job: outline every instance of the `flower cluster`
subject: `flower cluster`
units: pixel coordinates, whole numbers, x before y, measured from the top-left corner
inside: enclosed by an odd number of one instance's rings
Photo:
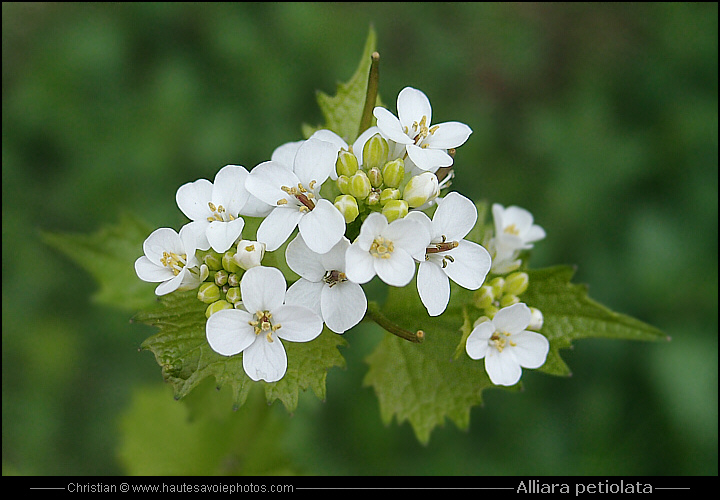
[[[425,93],[407,86],[397,97],[397,115],[380,106],[373,110],[378,125],[367,128],[351,145],[330,130],[319,130],[305,140],[283,144],[274,151],[270,159],[248,170],[238,165],[224,166],[211,182],[203,178],[179,187],[176,196],[177,207],[191,220],[177,233],[171,228],[159,228],[144,241],[144,256],[135,261],[136,274],[144,281],[157,282],[156,295],[197,288],[197,298],[206,304],[206,339],[212,350],[225,357],[242,353],[243,369],[252,380],[279,381],[286,373],[288,361],[282,341],[309,342],[320,336],[324,326],[339,335],[357,325],[366,315],[368,304],[362,285],[377,277],[388,286],[405,287],[415,279],[419,298],[430,316],[439,316],[449,307],[451,280],[464,289],[476,290],[475,306],[483,312],[466,343],[467,354],[474,359],[484,358],[487,373],[494,384],[513,385],[520,379],[520,367],[537,368],[543,364],[548,351],[547,339],[535,331],[541,327],[541,314],[520,302],[519,297],[527,286],[527,275],[516,271],[521,265],[521,253],[545,235],[525,209],[493,205],[495,232],[484,245],[465,239],[477,222],[476,204],[457,192],[441,193],[450,186],[455,149],[464,144],[473,131],[460,122],[432,123],[432,109]],[[286,263],[300,278],[289,285],[281,270],[263,265],[265,254],[283,249]],[[262,217],[253,240],[243,239],[246,217]],[[485,285],[488,274],[497,275]]]

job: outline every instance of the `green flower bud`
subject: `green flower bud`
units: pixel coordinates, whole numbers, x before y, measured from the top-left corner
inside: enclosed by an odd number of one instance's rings
[[[209,282],[205,282],[200,286],[197,294],[197,298],[204,303],[210,304],[219,300],[221,296],[219,287],[215,283]]]
[[[346,194],[350,193],[349,192],[349,177],[345,175],[339,175],[339,176],[336,182],[337,182],[338,189],[339,189],[341,193]]]
[[[363,164],[367,170],[374,168],[381,168],[386,163],[389,152],[389,146],[386,140],[379,134],[375,134],[366,142],[363,148]]]
[[[371,184],[375,188],[379,188],[383,183],[383,178],[380,169],[376,167],[374,167],[369,170],[367,174]]]
[[[495,295],[492,287],[488,285],[482,285],[474,294],[474,303],[476,307],[480,309],[484,309],[491,306],[495,299]]]
[[[218,286],[224,286],[227,282],[229,274],[228,272],[223,269],[221,269],[216,272],[214,276],[214,283]]]
[[[232,309],[234,306],[225,300],[218,300],[207,307],[205,314],[207,319],[209,319],[211,315],[221,310],[226,309]]]
[[[428,172],[412,177],[406,186],[403,195],[403,199],[407,201],[409,206],[413,208],[419,207],[432,200],[439,194],[439,185],[437,177],[434,173]]]
[[[519,295],[528,289],[529,277],[527,273],[523,272],[516,272],[506,276],[504,289],[505,293],[509,293],[515,295]]]
[[[240,285],[241,275],[239,274],[233,273],[228,276],[228,280],[227,282],[228,286],[232,287],[236,287]]]
[[[488,283],[492,287],[493,293],[495,298],[499,298],[503,294],[505,283],[505,279],[501,277],[496,277]]]
[[[207,266],[209,270],[213,271],[217,271],[222,269],[222,255],[218,253],[211,249],[210,249],[207,254],[203,257],[203,261]]]
[[[358,206],[357,201],[353,196],[346,194],[335,197],[334,206],[340,211],[344,218],[346,223],[348,224],[357,218],[359,214],[359,210]]]
[[[357,171],[359,167],[357,158],[354,154],[344,150],[341,150],[338,155],[338,158],[336,162],[336,170],[338,175],[351,176]]]
[[[382,174],[385,186],[396,188],[399,187],[403,180],[405,175],[403,159],[399,158],[398,159],[387,162],[382,169]]]
[[[356,198],[361,200],[366,198],[371,191],[372,186],[366,173],[359,169],[349,180],[348,193]]]
[[[504,294],[500,299],[499,303],[501,308],[507,307],[509,306],[520,302],[520,300],[516,295],[512,294]]]
[[[240,272],[243,270],[235,263],[234,257],[236,252],[232,250],[228,250],[222,257],[222,265],[224,269],[230,273]]]
[[[389,201],[393,200],[397,200],[401,199],[401,193],[399,189],[391,188],[385,188],[380,194],[380,203],[383,205]]]
[[[382,214],[386,216],[389,223],[397,219],[405,217],[408,213],[408,205],[406,201],[402,200],[390,200],[383,206],[382,210]]]
[[[240,289],[239,287],[230,287],[226,293],[226,300],[230,303],[235,304],[241,300],[241,296]]]
[[[492,319],[498,311],[499,310],[496,306],[492,305],[484,309],[485,310],[486,316]]]

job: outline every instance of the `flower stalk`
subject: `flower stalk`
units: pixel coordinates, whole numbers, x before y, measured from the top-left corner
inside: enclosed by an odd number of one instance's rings
[[[395,335],[405,340],[415,343],[423,343],[425,336],[424,330],[418,330],[414,332],[404,329],[394,323],[381,313],[379,305],[375,302],[368,302],[368,306],[366,314],[366,318],[369,318],[391,334]]]

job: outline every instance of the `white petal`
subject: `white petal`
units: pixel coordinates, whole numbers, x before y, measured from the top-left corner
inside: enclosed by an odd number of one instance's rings
[[[207,228],[206,234],[208,241],[213,249],[219,253],[224,253],[240,238],[244,225],[244,221],[241,217],[232,221],[227,222],[215,221],[211,222]]]
[[[170,269],[161,265],[159,266],[151,261],[146,256],[142,256],[135,261],[135,269],[136,273],[141,280],[148,282],[162,282],[171,279],[174,275]]]
[[[277,336],[283,339],[295,342],[307,342],[312,340],[321,334],[323,327],[323,323],[321,317],[308,308],[295,305],[284,305],[273,309],[273,319],[274,325],[281,325],[276,332]]]
[[[336,207],[327,200],[321,199],[316,202],[315,208],[303,216],[298,223],[299,230],[306,244],[311,250],[321,254],[328,252],[343,237],[345,230],[345,219]]]
[[[289,169],[292,170],[296,153],[300,146],[306,141],[301,140],[300,141],[288,142],[276,148],[271,155],[271,161],[280,163]]]
[[[255,341],[256,336],[252,327],[247,323],[252,320],[252,315],[245,311],[234,309],[225,309],[217,312],[211,315],[206,324],[206,336],[211,348],[216,352],[225,356],[231,356],[237,354],[245,349]]]
[[[199,265],[199,262],[196,257],[195,253],[198,248],[197,244],[198,238],[196,234],[194,234],[193,230],[195,222],[187,223],[179,230],[179,236],[185,253],[187,257],[186,260],[186,267],[194,267]]]
[[[287,200],[296,206],[296,199],[281,189],[282,185],[289,188],[297,187],[299,180],[295,174],[286,166],[278,162],[268,161],[258,165],[251,171],[247,177],[245,185],[246,189],[253,195],[265,203],[275,206],[278,204],[278,200]]]
[[[338,151],[334,144],[316,139],[309,139],[298,149],[294,162],[293,171],[305,188],[311,189],[309,185],[311,181],[315,181],[319,187],[328,177],[335,167]]]
[[[473,359],[481,359],[488,354],[490,347],[488,342],[491,336],[495,331],[494,325],[489,321],[477,325],[474,329],[473,329],[466,342],[466,353]]]
[[[322,290],[321,303],[322,317],[329,329],[336,333],[342,333],[351,328],[360,322],[364,316],[367,309],[367,300],[361,286],[349,281],[345,281],[332,286],[324,286]]]
[[[343,236],[337,244],[329,251],[321,255],[320,258],[324,271],[332,271],[334,270],[344,272],[346,267],[345,262],[345,256],[347,249],[350,245],[349,240]]]
[[[211,201],[213,186],[211,182],[206,179],[199,179],[199,180],[182,185],[178,190],[176,194],[176,201],[179,208],[189,219],[194,220],[206,219],[210,214],[208,202]]]
[[[353,244],[358,244],[366,253],[370,248],[375,238],[382,233],[388,227],[388,221],[385,216],[377,212],[373,212],[366,218],[361,227],[360,233]]]
[[[320,316],[322,315],[321,304],[321,295],[322,291],[326,286],[324,282],[311,282],[304,278],[301,278],[288,288],[285,298],[285,304],[290,305],[296,305],[305,307],[311,310]]]
[[[266,250],[270,252],[276,250],[287,240],[303,216],[303,213],[293,207],[276,207],[261,223],[257,231],[257,240],[266,244]]]
[[[482,285],[491,267],[492,262],[489,254],[485,248],[473,242],[461,240],[458,247],[446,253],[454,258],[454,262],[448,262],[444,270],[447,275],[456,283],[464,288],[471,290],[476,290]]]
[[[422,91],[409,87],[405,87],[399,94],[397,100],[397,105],[398,117],[402,126],[407,127],[412,131],[412,127],[413,123],[420,123],[423,117],[426,117],[425,125],[429,127],[431,123],[432,113],[432,109],[428,98]]]
[[[239,214],[243,216],[254,217],[264,217],[270,213],[274,207],[274,205],[270,205],[264,202],[258,198],[251,194],[250,194],[246,203],[242,208],[239,213]]]
[[[210,244],[207,238],[207,229],[210,223],[205,219],[198,219],[200,220],[193,221],[186,224],[181,228],[181,233],[183,233],[183,240],[193,242],[192,247],[201,250],[207,250],[210,248]]]
[[[405,133],[401,124],[397,117],[383,107],[375,107],[373,113],[377,120],[377,126],[384,136],[388,139],[401,144],[412,144],[413,140]]]
[[[273,342],[268,342],[264,334],[260,334],[256,339],[243,353],[243,367],[247,375],[254,381],[264,380],[267,382],[275,382],[281,379],[287,371],[287,355],[281,341],[277,338],[273,338]]]
[[[418,255],[426,249],[430,242],[430,235],[425,225],[413,218],[404,218],[393,221],[386,229],[381,232],[382,236],[393,242],[395,249],[402,248],[411,255]]]
[[[401,248],[395,248],[390,258],[386,259],[372,257],[374,260],[374,267],[377,274],[384,283],[393,286],[402,287],[408,284],[412,280],[415,273],[415,261],[410,254]]]
[[[348,249],[345,256],[346,262],[346,275],[349,280],[361,284],[370,281],[376,274],[374,266],[375,259],[367,250],[363,250],[358,243],[353,243]]]
[[[412,144],[406,146],[408,155],[415,165],[422,170],[434,172],[441,167],[446,167],[452,165],[453,161],[452,157],[443,150],[438,149],[422,148]]]
[[[420,263],[417,276],[417,287],[419,295],[430,316],[438,316],[444,312],[449,301],[450,293],[450,287],[448,278],[438,264],[427,261]]]
[[[429,217],[423,212],[418,210],[414,210],[409,212],[407,216],[404,219],[417,221],[423,225],[428,234],[434,237],[434,229],[433,224]],[[419,251],[413,254],[413,258],[421,262],[425,261],[426,255],[426,248],[420,248]]]
[[[527,233],[525,235],[525,243],[532,243],[540,240],[545,238],[546,234],[543,228],[537,225],[533,225],[532,227],[528,229]]]
[[[286,290],[286,282],[284,276],[281,271],[276,268],[258,266],[250,269],[245,272],[242,278],[240,286],[243,303],[248,311],[253,314],[259,311],[272,311],[283,304]]]
[[[445,150],[459,147],[467,141],[472,132],[471,128],[464,123],[456,122],[447,122],[435,125],[431,128],[438,127],[432,134],[427,137],[423,143],[428,145],[429,148],[436,149],[443,149]]]
[[[334,132],[328,129],[320,129],[313,133],[310,137],[310,139],[316,139],[331,143],[336,147],[338,152],[341,149],[349,150],[349,145],[338,135]]]
[[[245,186],[245,181],[248,174],[247,170],[243,166],[227,165],[216,174],[213,185],[212,201],[216,207],[221,205],[225,208],[226,212],[231,214],[235,217],[238,216],[240,210],[246,203],[250,195]]]
[[[169,280],[162,283],[157,287],[155,291],[156,295],[160,296],[168,294],[173,292],[179,289],[182,284],[184,276],[183,274],[178,274]]]
[[[313,282],[320,282],[325,274],[327,270],[322,263],[321,255],[309,249],[300,235],[298,235],[289,243],[286,249],[286,261],[289,267],[296,273],[307,280]]]
[[[511,338],[516,344],[513,348],[513,354],[522,367],[534,369],[538,368],[544,364],[549,350],[549,343],[546,337],[539,333],[528,331],[524,331],[517,334],[512,335]]]
[[[532,313],[525,303],[517,303],[499,310],[494,316],[492,321],[497,330],[513,334],[523,331],[529,324],[532,318]]]
[[[485,357],[485,367],[491,381],[495,385],[511,386],[516,384],[520,380],[522,372],[520,365],[516,362],[509,349],[505,349],[501,352],[491,349],[490,354]]]
[[[474,203],[467,198],[456,192],[451,192],[444,197],[439,203],[439,207],[433,216],[433,227],[435,234],[432,234],[433,238],[439,235],[445,235],[449,241],[458,241],[463,239],[470,231],[474,227],[477,220],[477,210]]]
[[[172,228],[159,228],[152,232],[146,239],[143,244],[143,249],[145,254],[151,262],[157,265],[162,266],[161,260],[165,252],[178,254],[179,255],[185,253],[184,247],[178,234]]]

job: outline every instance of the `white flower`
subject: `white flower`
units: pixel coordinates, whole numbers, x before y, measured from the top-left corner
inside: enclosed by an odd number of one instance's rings
[[[301,237],[296,237],[286,248],[286,260],[289,267],[302,277],[288,288],[285,303],[305,306],[320,315],[329,329],[336,333],[343,333],[360,322],[364,316],[367,308],[367,302],[363,289],[359,284],[349,281],[345,273],[345,253],[351,242],[344,237],[326,254],[318,254],[309,249]]]
[[[209,345],[216,352],[225,356],[231,356],[243,352],[243,367],[248,376],[254,381],[263,380],[273,382],[280,380],[287,371],[287,355],[280,339],[295,342],[309,342],[321,334],[323,326],[321,318],[307,308],[295,305],[285,305],[286,282],[282,272],[275,268],[261,267],[252,267],[245,272],[240,284],[242,300],[246,310],[236,309],[224,309],[212,314],[206,323],[206,334]]]
[[[296,227],[309,247],[315,252],[324,253],[330,250],[345,233],[345,219],[330,201],[320,198],[319,191],[322,184],[333,170],[337,156],[337,150],[333,144],[316,139],[308,139],[297,149],[291,170],[284,162],[273,160],[262,163],[254,168],[247,177],[246,186],[251,193],[264,202],[273,205],[273,209],[261,223],[257,232],[257,238],[266,244],[268,251],[274,251],[284,243]]]
[[[544,238],[546,234],[543,228],[533,223],[533,215],[528,211],[515,205],[505,208],[496,202],[492,207],[495,229],[495,234],[489,245],[494,256],[493,261],[493,271],[502,274],[515,269],[520,265],[520,261],[516,260],[520,252],[533,247],[533,243]]]
[[[212,247],[217,253],[225,253],[240,236],[245,222],[240,216],[241,210],[248,202],[250,196],[244,186],[248,172],[243,166],[228,165],[222,168],[216,175],[213,183],[205,179],[201,179],[182,185],[176,193],[176,199],[179,209],[192,221],[186,225],[187,229],[196,239],[197,249],[206,250]]]
[[[352,281],[358,283],[365,283],[369,281],[376,275],[388,285],[401,287],[407,285],[412,279],[415,273],[415,262],[412,256],[424,251],[430,241],[430,234],[423,224],[415,220],[405,218],[395,220],[390,224],[383,214],[375,212],[369,215],[363,223],[359,235],[348,249],[346,255],[346,276]]]
[[[446,150],[461,146],[468,138],[473,131],[466,125],[459,122],[447,122],[431,126],[432,111],[430,103],[426,95],[417,89],[406,87],[399,94],[397,100],[397,117],[383,107],[376,107],[373,113],[377,120],[377,126],[386,138],[404,147],[409,158],[421,170],[434,172],[440,167],[446,167],[453,164],[453,160]]]
[[[466,341],[466,351],[472,359],[485,359],[485,368],[493,384],[497,385],[512,386],[518,382],[522,372],[521,367],[528,368],[538,368],[544,364],[549,350],[549,341],[539,333],[526,330],[532,321],[532,314],[529,308],[523,303],[518,303],[497,311],[493,319],[478,324],[473,330]]]
[[[463,239],[475,225],[477,218],[477,210],[472,201],[456,192],[452,192],[439,201],[439,206],[435,212],[432,221],[422,212],[411,212],[406,218],[419,220],[425,224],[431,236],[431,243],[416,257],[420,262],[417,277],[417,286],[421,300],[431,316],[437,316],[445,310],[449,301],[450,291],[449,278],[465,289],[476,290],[483,284],[491,265],[491,257],[487,250],[480,245]]]
[[[195,256],[194,238],[188,230],[181,229],[180,234],[169,228],[159,228],[149,235],[143,244],[144,255],[136,260],[135,265],[136,273],[141,280],[148,282],[161,282],[154,292],[159,296],[179,290],[186,290],[198,287],[205,277],[201,273],[198,261]]]

